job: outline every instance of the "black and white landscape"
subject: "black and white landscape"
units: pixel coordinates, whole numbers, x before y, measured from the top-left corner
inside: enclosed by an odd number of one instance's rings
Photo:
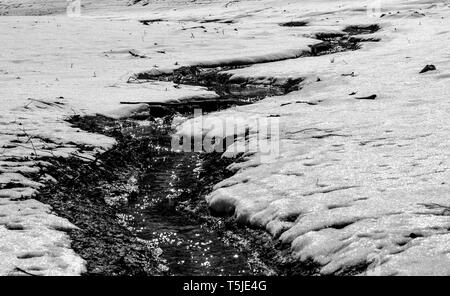
[[[425,0],[171,0],[52,0],[0,0],[0,202],[0,275],[444,275],[450,275],[450,143],[450,2]]]

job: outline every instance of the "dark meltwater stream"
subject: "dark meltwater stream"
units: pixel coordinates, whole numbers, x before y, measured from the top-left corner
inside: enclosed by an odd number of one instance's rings
[[[205,197],[218,182],[232,175],[225,167],[237,159],[222,159],[220,153],[178,153],[171,150],[171,142],[173,114],[157,118],[148,115],[137,119],[116,120],[100,116],[74,116],[69,120],[74,126],[90,132],[100,133],[115,138],[118,144],[101,155],[94,162],[76,158],[48,158],[53,165],[48,171],[57,179],[56,183],[45,188],[37,198],[41,201],[52,205],[54,212],[74,223],[79,229],[70,232],[72,248],[87,261],[87,275],[150,275],[159,274],[182,275],[253,275],[268,274],[272,271],[259,259],[258,251],[249,246],[248,237],[239,235],[233,232],[236,228],[232,218],[214,217],[209,212]],[[90,149],[81,145],[79,149]]]
[[[171,103],[147,103],[150,108],[136,119],[116,120],[100,116],[74,116],[67,120],[79,129],[114,137],[118,144],[96,158],[95,162],[77,158],[47,158],[54,165],[46,171],[57,179],[57,183],[48,186],[35,198],[51,206],[58,215],[66,218],[79,228],[70,232],[73,250],[87,261],[87,275],[149,275],[167,273],[174,275],[314,274],[317,266],[287,260],[287,250],[276,249],[270,237],[266,240],[267,234],[236,226],[232,218],[216,218],[209,213],[205,198],[216,184],[232,175],[226,168],[233,160],[223,160],[220,153],[177,153],[171,150],[172,120],[176,114],[192,114],[193,108],[202,108],[205,113],[236,105],[248,104],[268,96],[281,95],[301,89],[302,78],[270,79],[269,83],[253,78],[240,80],[232,79],[229,70],[248,65],[208,67],[182,67],[170,74],[152,71],[138,74],[130,78],[130,83],[142,83],[149,81],[173,82],[175,88],[179,84],[203,86],[216,92],[220,97],[209,101],[203,98]],[[312,47],[304,56],[313,56],[360,49],[360,42],[378,41],[355,36],[374,32],[380,28],[374,25],[366,27],[351,26],[338,34],[316,34],[316,38],[324,41]],[[80,144],[80,151],[94,149]],[[282,252],[283,259],[276,258],[278,251]]]
[[[228,242],[226,238],[209,227],[204,223],[191,218],[180,210],[179,206],[205,207],[204,196],[214,184],[226,177],[226,173],[224,161],[220,159],[220,153],[214,156],[191,152],[187,153],[179,153],[171,151],[170,142],[171,127],[167,124],[141,123],[137,126],[124,129],[127,135],[144,142],[150,158],[139,165],[139,173],[134,174],[132,179],[136,188],[136,194],[128,202],[127,206],[122,209],[120,216],[125,225],[138,237],[149,242],[152,247],[162,251],[161,257],[166,261],[165,265],[169,267],[168,272],[173,275],[248,275],[260,273],[249,258],[247,252],[243,252]]]

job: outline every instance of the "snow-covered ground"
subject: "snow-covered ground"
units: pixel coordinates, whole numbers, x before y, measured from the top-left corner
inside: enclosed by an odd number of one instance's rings
[[[450,55],[448,48],[450,37],[450,4],[445,1],[381,1],[381,11],[368,9],[366,1],[307,0],[303,1],[172,1],[166,0],[126,6],[126,1],[86,1],[80,17],[68,18],[61,7],[51,16],[24,16],[19,14],[34,14],[10,6],[12,1],[0,1],[1,15],[7,10],[11,16],[0,18],[2,49],[0,56],[0,225],[0,274],[14,273],[16,267],[33,273],[74,275],[84,271],[84,261],[70,249],[70,241],[64,231],[73,227],[69,222],[52,214],[49,207],[31,199],[42,184],[26,179],[26,175],[39,169],[41,156],[80,154],[87,158],[112,146],[113,139],[77,130],[63,120],[73,114],[102,114],[119,118],[146,105],[119,105],[123,101],[141,102],[179,99],[212,93],[200,87],[186,86],[176,87],[171,83],[126,84],[132,73],[158,69],[169,71],[185,65],[209,65],[233,62],[268,62],[232,71],[235,77],[305,78],[302,89],[283,96],[271,97],[251,105],[233,108],[203,117],[203,130],[191,130],[191,120],[178,127],[180,134],[214,132],[214,124],[221,120],[245,122],[250,126],[250,139],[257,136],[253,119],[279,115],[281,154],[268,162],[259,163],[258,153],[248,152],[247,161],[231,166],[237,174],[217,185],[207,200],[213,209],[220,212],[233,209],[238,221],[265,229],[289,248],[298,260],[312,259],[322,265],[321,273],[335,273],[366,264],[368,275],[405,274],[409,275],[450,274],[450,240],[448,162]],[[376,43],[364,43],[361,50],[316,57],[295,58],[319,41],[309,37],[318,32],[341,32],[347,25],[380,24],[381,30],[374,35],[382,40]],[[246,140],[241,138],[227,150],[226,156],[234,155]],[[302,27],[281,27],[279,23],[302,20],[309,23]],[[42,1],[13,1],[26,3],[32,12],[42,7]],[[77,151],[78,142],[97,147],[93,152]],[[438,70],[418,74],[427,63],[435,65]],[[374,94],[378,95],[375,100],[356,100]],[[144,25],[137,20],[160,20]],[[314,106],[297,101],[316,102]],[[130,51],[144,57],[133,56]]]

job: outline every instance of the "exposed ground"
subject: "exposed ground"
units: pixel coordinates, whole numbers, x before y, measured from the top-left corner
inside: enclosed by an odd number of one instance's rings
[[[203,117],[203,128],[191,127],[199,118],[172,124],[180,135],[214,135],[219,138],[238,137],[223,156],[234,157],[243,153],[243,160],[228,167],[234,175],[216,185],[206,200],[213,212],[230,215],[238,232],[246,225],[268,232],[277,247],[296,262],[313,262],[321,274],[410,275],[450,275],[450,230],[448,192],[448,117],[450,58],[448,51],[450,6],[446,1],[389,1],[370,14],[364,3],[357,1],[266,1],[142,1],[130,6],[126,2],[87,1],[79,18],[65,17],[62,1],[23,1],[17,4],[0,0],[0,15],[0,31],[4,41],[0,59],[0,126],[0,274],[76,275],[86,271],[86,263],[67,233],[75,230],[75,223],[54,214],[49,206],[32,198],[54,180],[48,159],[74,157],[87,163],[115,145],[114,138],[73,127],[65,120],[74,115],[104,115],[115,119],[148,111],[148,105],[219,99],[249,85],[259,92],[253,104],[233,107]],[[257,136],[257,118],[277,118],[280,123],[280,154],[261,160],[259,151],[246,151],[244,146]],[[219,85],[232,86],[218,91],[217,85],[176,79],[176,74],[193,66],[197,69],[224,67],[212,77],[225,79]],[[216,123],[225,122],[247,127],[242,134],[224,132]],[[261,101],[260,89],[272,89],[277,85],[280,89]],[[330,44],[347,49],[329,52]],[[351,39],[359,48],[345,47]]]

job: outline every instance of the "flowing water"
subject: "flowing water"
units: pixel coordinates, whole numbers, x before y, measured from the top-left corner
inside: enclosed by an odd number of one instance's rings
[[[163,74],[159,75],[139,74],[131,80],[140,83],[150,80],[172,81],[177,84],[189,84],[203,86],[215,91],[221,98],[213,102],[199,101],[197,105],[187,102],[153,105],[146,116],[140,120],[112,120],[97,116],[73,117],[70,122],[80,128],[91,132],[104,134],[116,138],[118,145],[100,156],[101,166],[71,159],[52,159],[57,162],[52,173],[58,177],[58,186],[49,187],[40,197],[43,202],[51,204],[56,212],[78,226],[80,231],[71,233],[72,247],[88,261],[88,274],[146,274],[157,273],[159,260],[142,248],[141,242],[149,245],[152,252],[160,253],[171,275],[216,275],[265,274],[273,272],[258,259],[258,254],[247,245],[230,238],[227,227],[215,227],[210,224],[226,225],[227,219],[212,218],[206,207],[205,197],[211,190],[213,185],[230,176],[226,169],[228,162],[221,159],[220,154],[188,153],[177,153],[171,150],[172,121],[174,113],[190,113],[193,108],[201,107],[205,111],[213,111],[233,105],[248,104],[267,96],[280,95],[300,89],[302,79],[289,79],[280,85],[275,78],[272,84],[266,85],[250,79],[237,83],[229,80],[229,74],[225,73],[226,67],[207,68],[195,67],[184,67],[169,75]],[[320,35],[321,43],[312,49],[311,55],[329,54],[342,51],[356,50],[364,40],[352,39],[351,35],[363,34],[378,30],[377,26],[360,28],[353,26],[340,36]],[[285,272],[305,268],[293,266],[286,267]],[[146,268],[147,262],[154,263],[150,268]],[[111,206],[106,208],[104,201]],[[269,256],[266,260],[274,260]]]
[[[195,205],[204,202],[204,195],[210,187],[221,180],[225,171],[224,165],[218,154],[214,157],[208,156],[208,164],[205,166],[205,155],[200,153],[178,153],[170,150],[170,136],[171,130],[169,124],[151,125],[146,126],[143,133],[142,126],[134,128],[127,128],[126,133],[145,142],[146,149],[150,156],[146,162],[141,160],[139,174],[133,176],[137,194],[130,199],[120,215],[123,222],[136,236],[149,242],[151,246],[162,250],[161,257],[165,259],[171,275],[243,275],[260,274],[260,270],[252,265],[253,260],[248,255],[229,243],[225,237],[203,223],[182,214],[177,208],[181,203]]]
[[[170,150],[170,123],[159,125],[150,125],[145,128],[145,133],[141,133],[139,128],[129,130],[131,135],[138,138],[144,136],[149,143],[148,149],[152,151],[151,160],[146,162],[144,173],[139,179],[139,193],[134,202],[129,203],[127,211],[122,214],[122,218],[138,237],[150,241],[153,246],[161,249],[171,274],[180,275],[223,275],[256,274],[262,272],[251,266],[252,259],[246,254],[225,242],[224,238],[202,224],[188,220],[176,210],[177,204],[187,200],[194,203],[204,199],[205,189],[223,180],[226,176],[216,172],[225,171],[225,167],[219,161],[217,166],[213,163],[205,164],[200,153],[175,153]],[[251,80],[243,80],[238,83],[229,81],[231,74],[225,72],[242,66],[204,68],[203,67],[183,67],[170,74],[159,73],[139,73],[129,81],[143,83],[148,80],[170,81],[179,84],[187,84],[207,87],[217,93],[221,98],[212,103],[203,101],[198,102],[204,111],[214,111],[235,104],[249,104],[268,96],[281,95],[300,89],[303,79],[288,79],[280,84],[275,78],[270,85],[259,84]],[[372,33],[380,28],[376,25],[366,27],[352,26],[347,28],[345,33],[332,35],[323,34],[315,36],[323,42],[311,49],[311,52],[304,55],[321,55],[360,49],[359,40],[352,40],[351,35]],[[190,112],[194,106],[190,103],[170,106],[180,112]],[[154,114],[164,114],[169,106],[152,106]]]

